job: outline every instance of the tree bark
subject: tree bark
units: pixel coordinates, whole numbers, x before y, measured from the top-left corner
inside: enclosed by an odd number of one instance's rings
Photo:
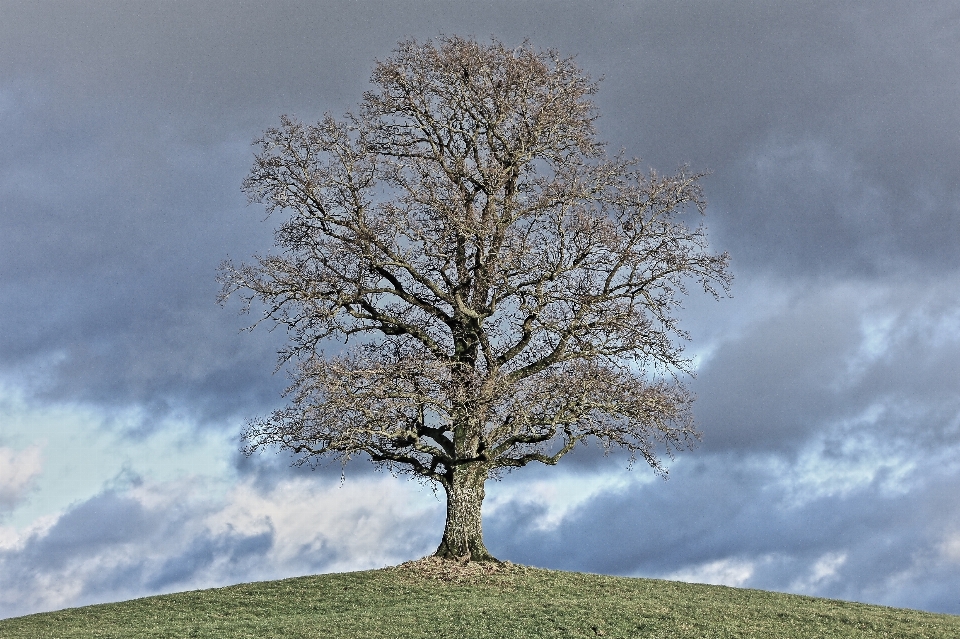
[[[447,495],[447,506],[446,521],[442,541],[434,556],[446,559],[454,559],[474,561],[499,561],[488,552],[483,541],[481,508],[484,497],[484,485],[488,473],[487,469],[479,464],[467,464],[451,469],[449,485],[445,487]]]

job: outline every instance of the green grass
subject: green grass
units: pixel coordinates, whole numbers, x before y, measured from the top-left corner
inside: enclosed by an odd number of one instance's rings
[[[4,639],[35,638],[235,638],[368,637],[383,638],[618,637],[697,638],[756,637],[765,639],[826,637],[960,638],[960,617],[761,591],[663,581],[511,567],[486,575],[438,568],[434,563],[425,569],[401,568],[305,577],[158,596],[0,620],[0,636]]]

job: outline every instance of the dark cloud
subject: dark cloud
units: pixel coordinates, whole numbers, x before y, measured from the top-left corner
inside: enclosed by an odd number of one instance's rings
[[[242,172],[247,145],[229,145],[229,150],[198,146],[183,139],[165,139],[154,130],[157,122],[146,121],[117,130],[114,122],[100,122],[81,139],[40,149],[4,148],[4,225],[9,230],[0,241],[0,271],[5,302],[0,352],[4,368],[32,368],[47,396],[84,399],[107,404],[138,402],[156,405],[187,400],[201,405],[249,403],[249,395],[263,395],[264,377],[251,375],[258,368],[269,374],[275,344],[261,336],[241,341],[237,318],[216,307],[215,265],[228,254],[231,240],[258,237],[269,242],[269,230],[261,228],[255,215],[248,219],[235,214],[245,209],[236,184],[222,190],[224,169]],[[240,244],[245,254],[254,251],[248,239]]]
[[[337,480],[299,477],[261,490],[250,482],[223,497],[211,497],[189,482],[150,485],[143,483],[123,490],[109,489],[68,509],[51,524],[26,533],[13,544],[0,543],[0,617],[162,593],[335,570],[379,567],[424,552],[438,526],[436,509],[415,509],[390,502],[402,494],[388,482],[352,483],[339,488],[350,493],[346,504],[337,504]]]
[[[960,87],[947,79],[958,75],[956,8],[948,3],[913,5],[874,3],[869,8],[825,3],[786,6],[760,2],[722,3],[685,2],[663,7],[636,6],[634,15],[621,15],[606,39],[594,39],[589,55],[609,78],[604,84],[603,111],[609,139],[667,169],[680,161],[715,171],[707,189],[716,213],[711,227],[739,264],[755,269],[821,273],[890,273],[910,264],[956,270],[959,258],[951,240],[958,230],[960,147],[956,103]],[[616,47],[619,62],[595,51],[599,44]]]
[[[186,548],[179,553],[165,558],[154,574],[150,576],[144,585],[151,590],[160,590],[186,583],[199,571],[212,565],[218,561],[227,561],[235,575],[244,575],[250,568],[248,559],[260,561],[273,544],[273,533],[272,529],[259,534],[245,535],[229,533],[214,536],[206,535],[192,539]],[[119,575],[111,580],[111,584],[115,588],[126,583],[127,575]]]
[[[270,227],[254,208],[245,208],[238,188],[252,156],[248,143],[283,111],[311,119],[328,109],[340,113],[358,102],[374,59],[385,56],[400,38],[452,32],[530,41],[577,55],[589,72],[606,77],[600,96],[603,136],[667,171],[682,161],[715,171],[706,184],[714,205],[710,224],[719,243],[732,251],[737,269],[875,274],[895,268],[958,268],[952,240],[958,230],[956,83],[957,60],[949,52],[956,12],[947,5],[877,5],[869,13],[825,3],[816,11],[757,3],[675,3],[668,7],[616,3],[555,3],[547,20],[542,8],[503,2],[440,7],[434,3],[300,3],[131,7],[122,3],[23,4],[6,15],[0,39],[0,118],[9,134],[0,153],[4,230],[0,258],[5,304],[0,357],[9,371],[30,368],[47,382],[46,397],[149,406],[152,414],[184,411],[211,422],[272,405],[282,383],[262,376],[278,340],[235,336],[238,320],[213,306],[215,265],[227,255],[239,260],[270,246]]]
[[[184,523],[167,521],[170,513],[149,512],[138,501],[109,490],[70,509],[48,530],[33,533],[18,547],[0,549],[0,589],[4,594],[0,599],[3,617],[44,608],[44,600],[55,599],[71,588],[64,583],[83,570],[83,562],[96,563],[99,557],[141,544],[147,540],[156,542],[164,537],[154,537],[159,530],[172,530],[169,526]],[[95,571],[89,583],[71,584],[75,592],[67,593],[67,598],[84,600],[82,591],[90,589],[101,596],[111,580],[106,573],[118,574],[112,584],[119,593],[136,592],[142,585],[146,556],[127,557],[114,571]]]
[[[68,511],[46,535],[38,536],[25,554],[29,558],[30,564],[42,569],[60,569],[69,561],[76,559],[84,554],[93,554],[100,550],[139,539],[156,526],[159,515],[150,516],[137,501],[109,492],[97,496]]]
[[[904,445],[932,450],[957,441],[960,407],[955,380],[960,376],[960,325],[956,311],[960,306],[955,277],[939,281],[895,281],[881,286],[869,281],[817,282],[794,291],[780,308],[738,336],[721,343],[708,358],[693,385],[699,397],[695,408],[704,434],[706,449],[791,451],[811,438],[838,428],[845,430],[867,429],[875,435],[902,441]]]
[[[543,529],[544,505],[522,499],[500,507],[488,519],[486,534],[490,551],[512,561],[546,567],[612,574],[668,576],[706,563],[732,560],[751,567],[740,586],[800,592],[822,596],[909,606],[956,614],[960,609],[954,586],[960,578],[960,557],[947,560],[941,548],[947,535],[960,532],[956,472],[932,472],[921,478],[921,487],[907,493],[885,484],[882,475],[834,493],[796,495],[790,485],[800,469],[744,464],[744,459],[732,454],[706,456],[677,465],[669,481],[636,484],[597,496],[567,515],[557,527]],[[829,563],[833,559],[835,573],[815,575],[818,561]]]

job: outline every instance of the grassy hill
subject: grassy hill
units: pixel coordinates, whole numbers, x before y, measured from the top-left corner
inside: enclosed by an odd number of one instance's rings
[[[3,639],[34,638],[52,639],[170,637],[235,638],[316,638],[320,637],[385,638],[613,637],[700,638],[754,637],[763,638],[960,638],[960,617],[769,592],[655,580],[542,570],[507,564],[497,568],[426,559],[382,570],[303,577],[167,595],[0,620],[0,635]]]

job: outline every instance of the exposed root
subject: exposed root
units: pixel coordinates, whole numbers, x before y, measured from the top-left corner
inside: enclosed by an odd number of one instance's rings
[[[435,556],[427,556],[417,560],[409,561],[386,569],[405,572],[417,577],[445,582],[462,583],[479,583],[489,581],[491,577],[505,577],[510,575],[526,573],[529,569],[525,566],[519,565],[506,561],[470,561],[469,555],[456,559],[445,559]]]

